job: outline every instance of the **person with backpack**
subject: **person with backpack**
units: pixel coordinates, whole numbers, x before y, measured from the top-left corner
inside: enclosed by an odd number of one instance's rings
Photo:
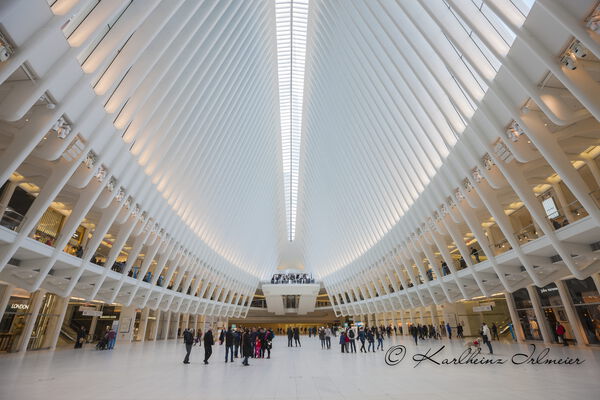
[[[355,353],[356,353],[356,342],[355,344],[356,338],[356,329],[355,327],[351,327],[348,329],[349,347],[349,351]]]
[[[190,364],[189,359],[193,344],[194,344],[194,338],[193,333],[188,329],[190,328],[186,328],[183,333],[183,341],[185,345],[186,349],[186,353],[185,357],[183,361],[184,364]]]

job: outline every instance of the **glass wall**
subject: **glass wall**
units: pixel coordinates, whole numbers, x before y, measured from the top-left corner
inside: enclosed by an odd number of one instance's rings
[[[526,340],[542,340],[542,337],[539,325],[527,289],[523,288],[518,290],[513,293],[516,308],[523,331]]]
[[[584,331],[590,344],[600,344],[600,296],[597,287],[591,277],[584,280],[569,279],[565,281],[575,307],[575,310],[579,318]]]
[[[553,283],[551,283],[542,288],[536,287],[540,300],[541,305],[543,310],[553,337],[554,342],[558,342],[558,338],[556,334],[556,328],[559,322],[563,325],[566,331],[565,334],[565,338],[569,341],[575,341],[573,330],[569,321],[559,293],[558,287]]]

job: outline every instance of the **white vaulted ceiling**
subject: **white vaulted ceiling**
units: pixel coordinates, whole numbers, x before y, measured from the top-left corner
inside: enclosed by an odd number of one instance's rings
[[[489,8],[480,11],[481,1],[374,1],[312,0],[307,66],[305,147],[303,155],[303,200],[300,217],[304,232],[307,264],[322,266],[322,274],[328,274],[348,264],[366,252],[401,220],[441,168],[474,114],[501,64],[493,54],[506,55],[515,37]],[[490,49],[480,41],[466,22],[469,17],[471,24],[486,25],[494,47]],[[453,41],[462,39],[468,54],[464,56]],[[482,76],[467,61],[476,62]],[[466,13],[464,21],[459,13]]]

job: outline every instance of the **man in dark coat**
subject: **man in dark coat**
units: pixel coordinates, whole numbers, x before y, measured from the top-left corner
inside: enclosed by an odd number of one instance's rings
[[[204,335],[203,341],[204,343],[205,356],[204,359],[204,364],[208,364],[208,360],[210,357],[212,353],[212,347],[214,343],[213,333],[211,328],[209,328]]]
[[[288,343],[288,347],[292,347],[292,342],[294,334],[294,333],[291,327],[288,327],[287,331]]]
[[[293,331],[293,336],[295,344],[296,347],[300,346],[301,348],[300,340],[299,336],[300,336],[299,328],[295,327]]]
[[[233,362],[234,354],[234,348],[233,350],[234,342],[234,336],[233,332],[231,328],[230,328],[226,331],[225,336],[225,362],[229,361],[228,360],[228,355],[230,355],[231,361],[232,362]]]
[[[243,360],[242,364],[245,366],[249,366],[248,359],[252,354],[253,350],[249,329],[245,329],[242,335],[241,340],[241,349]]]
[[[194,337],[191,331],[187,328],[186,328],[183,333],[183,339],[186,349],[186,355],[183,361],[184,364],[189,364],[189,358],[194,342]]]

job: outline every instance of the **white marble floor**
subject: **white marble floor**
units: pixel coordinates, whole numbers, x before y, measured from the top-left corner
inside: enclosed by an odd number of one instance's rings
[[[190,365],[183,365],[184,346],[174,341],[121,344],[112,351],[95,351],[92,344],[82,350],[60,349],[56,352],[42,351],[0,356],[0,399],[46,400],[127,399],[159,400],[176,399],[345,399],[394,399],[407,398],[428,400],[441,399],[481,400],[504,399],[561,399],[596,400],[600,398],[600,351],[596,349],[583,349],[551,347],[550,358],[568,357],[586,360],[582,365],[512,365],[510,359],[514,353],[529,352],[527,346],[495,343],[495,357],[508,360],[505,365],[438,365],[425,361],[416,367],[412,357],[415,353],[424,353],[430,348],[436,350],[443,344],[447,346],[435,359],[458,357],[465,349],[462,341],[427,341],[415,347],[410,340],[398,337],[385,342],[386,349],[394,345],[405,345],[407,356],[398,365],[390,366],[385,363],[385,352],[348,354],[341,354],[337,344],[328,351],[321,351],[319,339],[302,337],[303,348],[288,348],[284,337],[276,337],[271,359],[251,360],[251,367],[244,367],[238,362],[224,364],[224,348],[216,345],[209,366],[202,365],[203,348],[194,348]]]

